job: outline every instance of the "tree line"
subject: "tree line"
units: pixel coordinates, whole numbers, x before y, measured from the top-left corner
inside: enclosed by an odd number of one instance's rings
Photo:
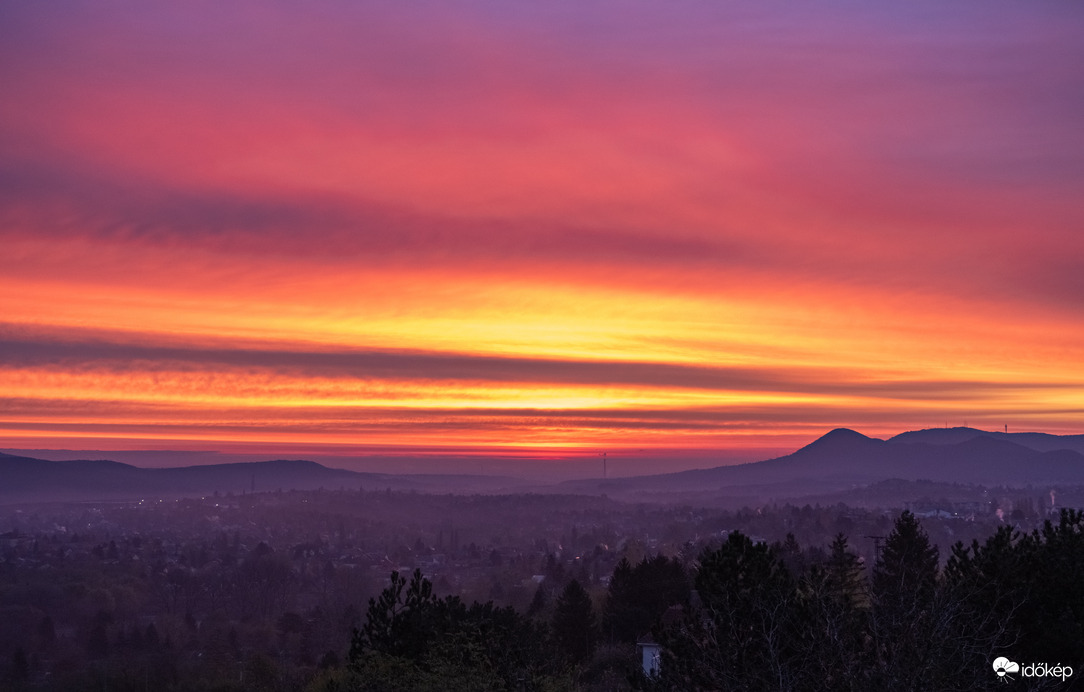
[[[702,551],[693,565],[662,556],[618,564],[598,609],[587,590],[576,579],[568,579],[545,618],[476,602],[468,606],[456,596],[438,597],[419,571],[409,578],[393,572],[390,585],[370,603],[363,626],[356,629],[347,662],[314,681],[310,690],[404,691],[447,690],[793,690],[1005,690],[1004,682],[1016,680],[1019,689],[1072,689],[1084,673],[1063,674],[1084,661],[1084,512],[1064,509],[1058,518],[1027,534],[1006,525],[982,542],[957,543],[944,561],[913,513],[903,512],[882,542],[874,565],[867,567],[840,533],[828,549],[802,549],[793,538],[769,545],[736,531]],[[657,671],[645,676],[633,648],[637,641],[655,641],[661,649]],[[996,671],[992,662],[1003,657],[1020,665]],[[1062,675],[1037,675],[1060,664]],[[1042,662],[1047,668],[1033,667],[1028,678],[1022,666]]]

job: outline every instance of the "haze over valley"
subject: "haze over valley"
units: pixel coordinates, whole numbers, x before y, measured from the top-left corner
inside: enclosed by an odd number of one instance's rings
[[[737,499],[754,504],[852,490],[892,480],[991,487],[1064,486],[1084,485],[1084,435],[1066,436],[1031,433],[1008,433],[957,428],[910,431],[882,441],[848,429],[836,429],[790,454],[766,460],[670,473],[604,478],[610,463],[594,459],[562,471],[558,465],[576,463],[548,460],[549,477],[540,477],[534,468],[523,474],[520,460],[508,460],[498,467],[503,473],[470,472],[476,464],[470,460],[443,460],[444,469],[460,468],[467,473],[385,473],[357,472],[303,460],[274,460],[146,468],[105,459],[79,459],[52,461],[7,453],[0,454],[0,472],[6,481],[0,491],[0,503],[150,499],[277,490],[384,488],[429,493],[554,493],[593,494],[639,501],[669,502],[686,501],[733,504]],[[562,478],[569,473],[579,476],[592,470],[599,475],[581,479]]]

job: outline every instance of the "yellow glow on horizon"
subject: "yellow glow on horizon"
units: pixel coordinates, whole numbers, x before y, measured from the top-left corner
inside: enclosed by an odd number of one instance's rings
[[[310,290],[286,296],[248,278],[230,300],[212,300],[215,289],[141,285],[138,291],[122,282],[0,281],[0,308],[14,334],[45,334],[61,343],[67,338],[154,348],[234,351],[285,353],[283,366],[150,362],[56,364],[0,368],[0,388],[8,398],[61,403],[65,409],[48,415],[58,437],[107,438],[126,428],[135,439],[273,444],[302,439],[317,444],[447,444],[458,448],[699,447],[742,444],[743,437],[789,439],[848,422],[866,433],[892,434],[902,430],[882,422],[893,418],[924,423],[963,418],[996,426],[1006,419],[1033,419],[1070,429],[1084,389],[1084,369],[1071,342],[1079,332],[1067,324],[1050,327],[1037,315],[1035,335],[1019,334],[1001,341],[998,325],[949,306],[936,320],[905,312],[907,299],[882,295],[845,303],[828,290],[799,299],[795,288],[734,291],[695,279],[693,291],[644,284],[557,282],[546,272],[506,278],[444,271],[439,287],[427,294],[417,288],[426,275],[395,270],[358,277],[349,290],[333,291],[345,275],[305,273]],[[514,359],[495,380],[475,380],[444,365],[437,375],[357,371],[327,378],[303,361],[290,365],[291,352],[350,354],[355,349],[435,356]],[[743,387],[727,387],[724,373],[717,384],[698,385],[660,382],[562,383],[561,364],[605,363],[620,378],[620,364],[731,368]],[[32,437],[41,411],[8,410],[3,438]],[[586,420],[544,420],[552,413],[624,412],[624,419],[599,427]],[[531,358],[555,363],[554,381],[531,381]],[[244,416],[210,420],[205,411],[245,410]],[[479,409],[517,414],[503,421],[486,420]],[[815,422],[794,421],[794,411],[820,412]],[[666,417],[701,409],[715,413],[690,415],[671,421]],[[180,260],[162,278],[188,271]],[[640,425],[636,411],[646,411],[650,422]],[[1047,414],[1027,413],[1040,401]],[[970,387],[981,382],[1001,383],[1001,387]],[[401,417],[416,411],[413,423]],[[102,424],[115,431],[94,432]]]
[[[0,439],[87,439],[225,446],[235,437],[247,445],[433,444],[462,450],[607,444],[705,449],[772,437],[793,444],[840,425],[882,435],[948,421],[1084,433],[1084,330],[1080,260],[1084,253],[1079,102],[1081,44],[1061,12],[963,10],[921,42],[898,41],[891,11],[811,23],[767,5],[747,12],[717,2],[681,17],[658,5],[604,18],[611,31],[603,42],[579,20],[602,21],[606,8],[578,6],[575,12],[446,9],[422,22],[407,3],[357,9],[347,2],[320,12],[159,3],[142,8],[158,33],[106,13],[88,30],[83,17],[19,2],[10,12],[21,39],[4,45],[4,98],[0,99]],[[956,67],[928,79],[902,78],[946,55]],[[1023,49],[989,61],[1006,41]],[[1041,108],[1032,97],[1041,70]]]

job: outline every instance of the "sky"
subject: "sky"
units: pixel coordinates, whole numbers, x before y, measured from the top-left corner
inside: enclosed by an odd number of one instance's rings
[[[57,2],[0,4],[0,448],[225,451],[265,454],[517,455],[536,458],[793,449],[838,426],[877,436],[942,425],[1084,434],[1084,4],[1059,2],[765,3],[455,2]]]

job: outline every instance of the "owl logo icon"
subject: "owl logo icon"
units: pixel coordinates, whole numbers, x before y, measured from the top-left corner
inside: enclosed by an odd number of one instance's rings
[[[1011,673],[1019,673],[1021,667],[1018,663],[1011,661],[1005,657],[999,657],[993,661],[993,669],[999,678],[1005,681],[1011,678]]]

